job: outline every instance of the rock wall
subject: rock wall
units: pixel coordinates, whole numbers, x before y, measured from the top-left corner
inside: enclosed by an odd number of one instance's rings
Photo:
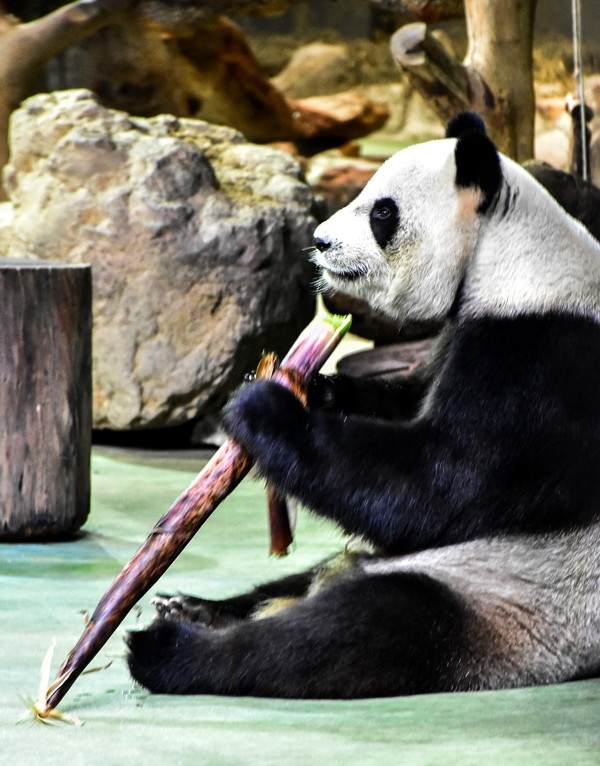
[[[101,107],[91,92],[78,90],[34,96],[14,113],[11,124],[12,157],[3,177],[10,200],[0,214],[0,251],[4,256],[91,263],[93,276],[94,425],[98,428],[126,429],[175,425],[216,409],[246,371],[253,369],[264,347],[283,352],[314,313],[314,300],[310,291],[311,270],[304,252],[316,223],[311,216],[312,196],[294,159],[282,152],[248,143],[239,132],[197,121],[170,117],[136,118]]]

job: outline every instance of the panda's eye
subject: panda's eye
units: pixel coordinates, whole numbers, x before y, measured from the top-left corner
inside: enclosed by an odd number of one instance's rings
[[[369,214],[369,220],[372,232],[376,241],[381,248],[385,248],[393,238],[399,226],[399,211],[396,202],[390,198],[384,198],[375,202]]]
[[[392,211],[389,207],[385,206],[381,206],[373,209],[373,217],[381,220],[385,220],[389,219],[392,215]]]

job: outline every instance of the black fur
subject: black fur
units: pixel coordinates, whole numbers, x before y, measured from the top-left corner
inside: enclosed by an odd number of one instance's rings
[[[147,631],[130,633],[128,637],[130,669],[134,677],[153,692],[186,694],[205,693],[301,698],[342,698],[386,696],[399,693],[420,693],[457,688],[454,669],[463,657],[456,647],[465,644],[463,633],[471,618],[466,606],[446,587],[430,578],[418,574],[361,577],[349,576],[337,578],[318,592],[269,617],[214,630],[187,622],[159,619]],[[467,688],[476,679],[464,679],[462,688]]]
[[[392,419],[402,418],[407,419],[416,415],[418,407],[427,389],[428,381],[419,368],[416,373],[405,377],[358,378],[342,374],[334,376],[315,375],[308,388],[308,399],[309,409]]]
[[[409,421],[387,421],[306,411],[291,394],[277,384],[261,381],[242,389],[226,411],[225,424],[230,434],[247,447],[264,475],[284,492],[297,497],[315,511],[335,520],[349,533],[361,535],[391,554],[468,540],[483,535],[527,530],[540,532],[593,520],[599,512],[600,476],[600,328],[594,321],[566,316],[530,317],[512,320],[484,319],[458,325],[425,415]],[[405,383],[398,390],[379,388],[380,411],[389,413],[392,402],[400,400]],[[352,408],[346,380],[342,407],[346,413]],[[359,392],[357,406],[364,407]]]
[[[399,211],[396,202],[390,198],[383,198],[374,203],[369,215],[369,223],[375,239],[378,244],[381,248],[385,249],[394,236],[398,229],[399,225]]]
[[[480,115],[472,111],[463,111],[454,116],[448,123],[445,132],[446,138],[461,138],[464,134],[473,132],[483,134],[487,134],[486,126]]]
[[[457,187],[470,188],[477,188],[483,190],[483,198],[479,207],[479,212],[485,212],[489,207],[500,189],[502,182],[502,174],[499,155],[495,146],[488,136],[484,121],[476,112],[466,111],[458,114],[449,121],[446,130],[446,138],[457,138],[455,157],[457,170],[456,181]]]
[[[365,409],[364,384],[344,377],[328,381],[327,399],[330,412],[305,410],[288,391],[274,383],[259,381],[243,386],[226,411],[225,421],[228,431],[248,449],[270,481],[350,532],[361,535],[389,554],[445,545],[495,533],[564,530],[591,522],[599,517],[600,479],[600,326],[592,321],[567,315],[474,320],[457,326],[438,366],[431,367],[432,379],[381,386],[368,400],[368,412],[388,419],[348,414]],[[158,611],[163,616],[145,631],[128,634],[130,670],[135,678],[154,692],[340,698],[493,687],[499,680],[481,670],[495,640],[460,595],[430,577],[409,572],[383,575],[367,574],[357,565],[309,594],[316,570],[262,586],[249,594],[219,602],[177,598]],[[270,616],[253,621],[252,614],[263,601],[290,596],[295,603]],[[518,662],[501,682],[505,685],[517,684]],[[424,412],[406,420],[404,412],[414,414],[427,398]]]

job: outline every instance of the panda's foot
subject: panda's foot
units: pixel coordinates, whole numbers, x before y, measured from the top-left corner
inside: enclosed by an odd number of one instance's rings
[[[125,641],[128,649],[127,660],[131,674],[134,679],[153,693],[186,694],[192,691],[189,687],[190,681],[194,676],[193,659],[195,646],[205,629],[200,626],[182,622],[158,619],[145,630],[126,632]]]
[[[155,608],[159,618],[175,621],[182,621],[196,623],[206,626],[212,625],[214,620],[214,611],[211,607],[211,602],[197,597],[185,595],[175,595],[157,594],[151,602]]]

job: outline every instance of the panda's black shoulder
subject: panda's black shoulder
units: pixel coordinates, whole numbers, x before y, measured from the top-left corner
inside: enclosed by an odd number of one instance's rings
[[[485,317],[462,322],[452,341],[442,372],[434,384],[433,415],[445,426],[443,432],[449,434],[474,461],[458,485],[469,488],[469,475],[477,475],[480,482],[489,476],[490,484],[485,493],[491,509],[494,496],[506,511],[504,526],[512,531],[551,531],[571,525],[583,525],[598,518],[600,490],[600,395],[597,384],[600,374],[600,324],[592,319],[559,312],[508,317]],[[488,518],[491,531],[500,516],[498,512]]]

